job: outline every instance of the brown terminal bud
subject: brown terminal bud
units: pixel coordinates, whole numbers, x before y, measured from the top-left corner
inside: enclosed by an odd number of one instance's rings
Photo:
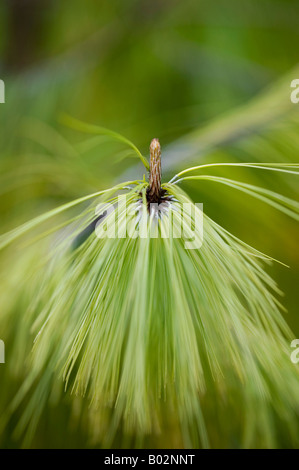
[[[154,202],[158,202],[160,197],[161,191],[161,147],[158,139],[154,138],[151,142],[150,147],[150,163],[149,186],[148,195],[152,200]]]

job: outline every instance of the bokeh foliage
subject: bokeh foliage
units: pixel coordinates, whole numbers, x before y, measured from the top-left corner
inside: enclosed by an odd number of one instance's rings
[[[250,0],[201,1],[115,0],[108,2],[73,0],[71,4],[54,0],[8,0],[0,4],[0,78],[6,82],[6,104],[0,106],[0,201],[1,233],[59,204],[110,186],[116,182],[143,176],[142,166],[123,146],[102,136],[90,136],[65,127],[61,121],[61,114],[65,112],[81,120],[118,131],[134,142],[146,156],[151,138],[159,137],[163,146],[164,179],[185,167],[204,162],[228,161],[297,162],[299,153],[298,120],[299,105],[290,103],[290,81],[298,76],[299,7],[297,1]],[[297,284],[299,271],[298,228],[293,221],[258,202],[224,187],[214,187],[212,182],[190,182],[183,185],[195,201],[204,202],[204,211],[217,222],[253,246],[290,266],[273,265],[267,269],[285,293],[283,303],[288,311],[284,316],[297,337],[299,332]],[[34,263],[38,264],[39,248],[25,245],[17,251],[13,246],[1,254],[1,299],[0,336],[6,343],[7,363],[0,367],[0,410],[6,410],[9,401],[19,389],[30,366],[30,352],[34,338],[24,316],[26,307],[34,295],[34,283],[30,281]],[[58,391],[49,398],[45,390],[46,406],[30,445],[34,447],[77,447],[91,445],[80,422],[87,419],[83,411],[78,424],[72,417],[77,404],[67,396],[57,402]],[[247,183],[260,185],[298,199],[298,183],[295,177],[251,170],[230,168],[217,170],[212,174],[240,179]],[[228,414],[211,399],[206,404],[206,415],[213,446],[240,447],[238,412],[225,433]],[[161,435],[150,438],[141,445],[164,447],[183,445],[177,423],[169,423]],[[23,410],[19,410],[0,428],[2,447],[20,446],[24,436],[15,435],[14,430]],[[275,425],[281,437],[277,445],[298,447],[298,443],[285,443],[282,422]],[[223,424],[221,434],[213,422],[216,414]],[[68,420],[69,433],[63,432]],[[288,380],[281,370],[282,380]]]

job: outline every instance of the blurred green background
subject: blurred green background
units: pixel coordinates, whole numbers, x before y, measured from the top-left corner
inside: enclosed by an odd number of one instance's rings
[[[38,214],[63,202],[108,187],[115,182],[144,175],[142,167],[132,155],[127,156],[122,146],[102,137],[91,137],[67,128],[60,121],[61,113],[67,113],[80,120],[110,128],[129,138],[147,156],[150,140],[156,136],[162,143],[164,180],[174,175],[179,169],[203,162],[222,161],[298,162],[299,146],[299,106],[290,102],[291,80],[298,78],[299,4],[297,0],[220,0],[216,1],[172,0],[112,0],[108,2],[91,0],[66,2],[55,0],[5,0],[0,3],[0,77],[6,84],[5,103],[0,105],[0,212],[2,233]],[[299,254],[297,224],[265,205],[224,187],[203,182],[184,185],[195,201],[204,203],[204,211],[230,231],[255,247],[291,266],[272,265],[268,269],[285,294],[283,302],[289,312],[284,315],[297,338],[299,334],[298,301]],[[22,275],[25,268],[30,271],[30,252],[16,252],[13,248],[0,255],[1,269],[0,337],[6,344],[6,365],[0,365],[0,414],[22,382],[23,363],[15,364],[10,353],[17,349],[18,328],[22,328],[23,303],[29,289]],[[55,430],[64,425],[68,404],[61,403],[53,415],[46,409],[32,444],[37,447],[66,446],[78,447],[87,445],[84,430],[70,430],[67,436]],[[298,183],[295,176],[244,169],[215,169],[213,174],[228,176],[266,187],[298,200]],[[19,417],[14,415],[8,425],[0,427],[2,447],[20,446],[22,439],[11,434]],[[149,446],[180,446],[180,441],[174,432],[149,442]],[[215,436],[215,446],[226,447],[238,446],[238,436]],[[29,352],[33,338],[24,335],[22,340]]]

